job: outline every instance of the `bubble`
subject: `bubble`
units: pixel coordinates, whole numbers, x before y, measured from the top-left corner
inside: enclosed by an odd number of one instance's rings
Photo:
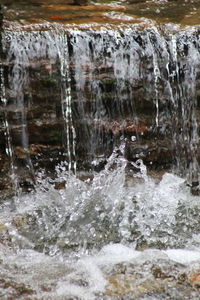
[[[131,141],[134,141],[132,142],[136,141],[136,136],[132,135],[134,136],[131,136]]]

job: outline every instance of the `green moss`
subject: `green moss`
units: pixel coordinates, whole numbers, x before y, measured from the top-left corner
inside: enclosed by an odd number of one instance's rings
[[[58,79],[55,77],[50,77],[52,76],[45,78],[44,78],[40,80],[42,86],[46,88],[56,88],[58,85]]]

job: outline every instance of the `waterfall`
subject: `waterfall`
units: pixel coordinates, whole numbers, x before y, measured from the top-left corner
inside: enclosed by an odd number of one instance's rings
[[[57,44],[57,53],[60,65],[61,87],[61,102],[63,118],[65,121],[65,136],[66,140],[65,142],[67,153],[66,159],[68,162],[68,170],[76,173],[76,156],[75,152],[76,138],[76,134],[75,129],[73,124],[72,107],[72,101],[71,82],[69,66],[69,62],[70,58],[69,59],[68,43],[68,39],[67,35],[62,28],[57,28],[57,35],[53,37],[55,40],[51,41]]]
[[[174,135],[173,136],[176,156],[178,168],[182,175],[185,175],[185,171],[189,169],[189,174],[188,174],[190,182],[199,182],[199,175],[198,152],[199,138],[197,125],[199,121],[198,117],[197,102],[197,91],[198,87],[196,87],[198,75],[199,65],[194,63],[194,61],[198,62],[199,58],[199,50],[195,40],[193,37],[197,33],[193,32],[189,38],[184,33],[180,35],[181,43],[172,36],[170,42],[169,46],[171,50],[171,60],[170,69],[168,75],[172,91],[172,102]],[[187,59],[187,64],[185,64],[185,56]]]
[[[197,104],[199,64],[199,41],[198,28],[192,28],[185,31],[177,30],[168,26],[159,29],[153,26],[145,30],[137,25],[113,29],[105,28],[96,30],[72,28],[68,28],[61,25],[51,25],[49,30],[15,31],[4,30],[2,39],[8,71],[8,87],[6,92],[7,110],[11,116],[9,122],[14,122],[10,127],[14,134],[18,130],[18,138],[20,142],[14,146],[14,154],[18,145],[23,149],[23,153],[26,157],[26,164],[33,174],[33,167],[30,158],[29,144],[33,145],[37,144],[37,135],[33,139],[29,129],[35,126],[39,136],[44,124],[48,125],[53,137],[53,123],[60,127],[62,133],[58,139],[59,132],[55,132],[55,140],[49,136],[49,142],[39,139],[38,144],[44,144],[50,150],[52,143],[60,154],[60,160],[67,160],[69,170],[85,170],[102,168],[102,166],[122,137],[126,140],[127,148],[127,158],[133,161],[140,158],[151,168],[175,168],[178,174],[182,176],[188,176],[188,181],[195,184],[199,181],[198,148],[199,142]],[[34,118],[34,110],[38,105],[38,97],[49,105],[49,111],[41,111],[41,116]],[[40,84],[41,90],[35,91],[39,74],[44,79]],[[163,151],[168,153],[163,162]],[[55,94],[52,90],[51,81],[55,88]],[[58,113],[53,112],[56,106]],[[13,113],[9,107],[14,107]],[[32,160],[35,166],[34,154]],[[50,94],[48,99],[46,92]],[[136,140],[131,139],[136,136]]]
[[[200,46],[199,27],[182,28],[167,24],[158,26],[150,22],[147,27],[142,25],[82,27],[53,24],[12,27],[5,27],[0,36],[0,51],[3,58],[0,63],[0,197],[0,296],[6,299],[76,299],[85,300],[110,299],[190,299],[199,297],[200,234],[199,210],[199,130]],[[8,190],[4,195],[1,190]]]

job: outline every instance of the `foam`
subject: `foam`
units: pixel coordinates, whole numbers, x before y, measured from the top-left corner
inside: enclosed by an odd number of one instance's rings
[[[198,261],[200,262],[200,251],[194,251],[182,249],[170,249],[162,252],[166,253],[169,258],[174,261],[183,264],[189,264],[193,262]]]

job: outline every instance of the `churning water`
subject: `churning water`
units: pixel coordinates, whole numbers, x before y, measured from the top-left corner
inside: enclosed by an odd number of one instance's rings
[[[8,74],[7,83],[8,87],[2,98],[5,109],[4,120],[5,134],[7,142],[7,154],[10,158],[10,173],[17,192],[15,196],[1,202],[0,212],[1,260],[0,295],[2,299],[81,299],[85,300],[102,299],[172,299],[199,299],[198,289],[192,288],[189,295],[185,291],[185,286],[181,288],[164,280],[160,286],[153,278],[164,276],[181,283],[191,270],[200,268],[200,245],[199,196],[191,195],[188,182],[199,182],[199,167],[197,162],[199,137],[198,132],[197,97],[196,84],[199,73],[199,28],[178,32],[174,29],[163,28],[159,30],[153,26],[146,30],[135,28],[80,30],[54,26],[50,31],[7,31],[3,37],[3,49],[7,54],[7,66],[11,66]],[[25,194],[19,188],[16,152],[11,138],[11,131],[17,123],[18,135],[18,144],[24,149],[26,166],[24,172],[34,173],[34,166],[31,161],[29,151],[27,109],[24,100],[28,93],[31,107],[30,75],[31,67],[37,68],[37,64],[48,66],[50,74],[54,65],[58,65],[60,80],[62,117],[65,122],[65,140],[66,159],[56,166],[55,175],[50,177],[40,169],[35,176],[34,189]],[[123,128],[122,120],[127,116],[137,121],[137,112],[133,105],[137,97],[134,87],[144,87],[143,97],[154,104],[153,126],[160,132],[167,132],[174,155],[176,172],[166,172],[158,178],[150,177],[141,152],[130,162],[125,155],[127,142],[133,143],[141,138],[138,133],[134,136],[124,136],[112,141],[112,149],[107,151],[107,144],[99,150],[98,146],[103,144],[103,138],[98,124],[109,124],[115,117]],[[106,161],[104,168],[98,173],[92,171],[87,178],[80,178],[77,165],[79,145],[85,142],[84,150],[90,158],[91,165],[98,165],[98,159],[103,156]],[[105,94],[109,100],[108,80],[110,85],[114,86],[111,105],[105,102]],[[79,119],[88,121],[87,126],[79,133],[77,123]],[[90,100],[91,108],[87,110],[85,104]],[[97,70],[104,70],[106,74],[102,75]],[[94,125],[98,127],[95,132],[91,129]]]
[[[151,282],[153,265],[169,268],[170,277],[177,273],[189,272],[193,268],[199,267],[200,259],[199,197],[191,196],[190,192],[183,179],[169,173],[164,174],[159,183],[147,176],[145,167],[141,161],[137,161],[138,172],[127,178],[126,173],[126,160],[114,151],[103,171],[94,175],[93,179],[81,180],[68,172],[64,163],[57,168],[58,178],[54,180],[45,178],[40,173],[34,192],[3,202],[1,206],[1,253],[2,277],[7,284],[2,285],[1,295],[3,299],[15,299],[20,285],[23,292],[18,299],[105,299],[111,299],[119,293],[125,297],[112,299],[163,299],[161,294],[153,297],[140,298],[139,296],[149,292],[148,285],[144,291],[137,290],[138,286],[145,282]],[[131,279],[133,290],[115,291],[116,287],[112,285],[112,278],[113,274],[124,272],[120,268],[130,268],[136,274],[141,274]],[[65,188],[58,190],[53,187],[56,183],[65,181]],[[173,291],[170,297],[183,297],[183,291]],[[186,250],[137,250],[152,248],[168,249],[181,248]],[[198,299],[198,291],[192,295]],[[126,293],[135,298],[126,298]],[[131,278],[121,278],[122,282]]]

